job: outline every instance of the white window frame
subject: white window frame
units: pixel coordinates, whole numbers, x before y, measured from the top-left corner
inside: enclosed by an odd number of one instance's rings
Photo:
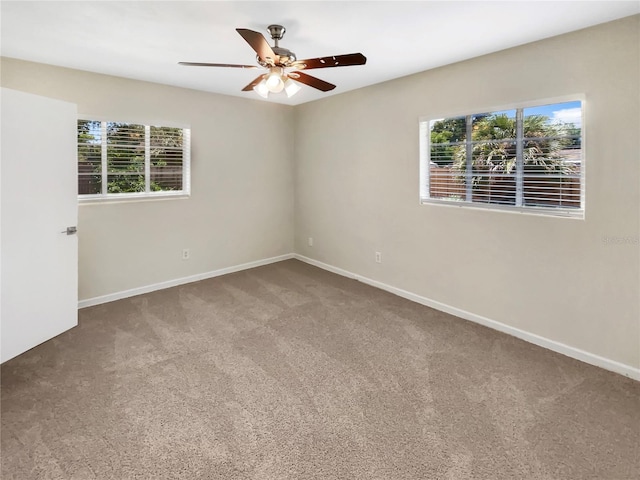
[[[158,122],[152,121],[120,120],[97,115],[85,114],[79,114],[76,120],[88,120],[102,123],[102,127],[101,142],[101,167],[102,193],[96,194],[78,194],[78,204],[104,203],[176,199],[189,198],[191,193],[191,128],[187,125],[164,121]],[[113,193],[107,193],[108,175],[104,174],[107,170],[107,157],[106,126],[108,122],[125,123],[145,126],[145,167],[144,171],[145,185],[145,192]],[[150,191],[150,126],[178,128],[183,129],[183,153],[182,190]]]
[[[584,94],[576,94],[563,96],[484,108],[478,108],[468,109],[462,112],[449,112],[441,115],[419,116],[419,150],[420,160],[419,191],[420,195],[419,200],[421,205],[428,205],[487,210],[502,212],[528,214],[585,220],[585,184],[587,166],[585,148],[585,123],[586,99]],[[430,173],[431,121],[447,118],[463,117],[480,113],[522,109],[580,100],[582,117],[581,130],[581,157],[580,180],[580,208],[543,207],[539,206],[520,206],[475,202],[467,200],[454,201],[440,198],[430,198],[430,190],[429,177]]]

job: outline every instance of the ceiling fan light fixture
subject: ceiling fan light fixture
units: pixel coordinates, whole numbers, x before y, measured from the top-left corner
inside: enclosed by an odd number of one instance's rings
[[[259,95],[264,98],[268,98],[269,92],[269,88],[268,88],[266,80],[263,78],[260,82],[253,87],[253,90]]]
[[[261,33],[244,28],[236,28],[236,32],[246,41],[256,54],[256,59],[259,66],[267,70],[244,87],[241,91],[246,92],[253,90],[263,98],[268,98],[270,93],[279,93],[284,90],[289,98],[296,94],[301,88],[297,83],[303,84],[324,92],[328,92],[336,88],[335,85],[310,75],[301,70],[362,65],[366,64],[366,57],[360,53],[354,53],[298,60],[295,54],[288,49],[279,46],[279,42],[282,38],[286,30],[283,26],[274,24],[267,27],[275,44],[273,48]],[[191,66],[220,67],[250,69],[259,68],[253,65],[192,62],[177,62],[182,65]]]
[[[288,77],[284,83],[284,89],[286,94],[289,99],[301,90],[301,88],[296,82],[289,78]]]
[[[284,73],[283,68],[279,67],[272,67],[267,75],[266,80],[266,86],[269,92],[276,93],[281,92],[284,88],[284,84],[283,77]]]

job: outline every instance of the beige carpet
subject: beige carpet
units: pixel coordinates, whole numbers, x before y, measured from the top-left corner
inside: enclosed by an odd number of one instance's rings
[[[2,365],[2,479],[386,479],[637,479],[640,475],[640,383],[585,364],[302,263],[293,260],[81,310],[78,327]]]

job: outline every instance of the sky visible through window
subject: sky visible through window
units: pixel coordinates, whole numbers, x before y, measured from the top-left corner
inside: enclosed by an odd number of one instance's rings
[[[101,134],[101,126],[100,122],[89,121],[88,125],[89,129],[89,134],[94,138],[90,139],[86,139],[86,143],[93,143],[98,144],[102,141],[100,140]]]
[[[576,127],[581,127],[582,119],[581,101],[571,101],[562,103],[524,108],[524,116],[541,115],[549,117],[549,123],[571,123]],[[515,109],[493,112],[492,113],[497,115],[502,114],[506,114],[509,116],[515,116]]]
[[[558,123],[571,124],[580,129],[582,125],[582,112],[581,101],[571,101],[560,103],[524,108],[524,116],[541,115],[549,117],[549,123],[553,124]],[[515,109],[510,109],[491,112],[483,112],[488,114],[497,115],[504,114],[511,118],[515,118]],[[445,119],[435,119],[430,122],[431,128],[437,122]]]

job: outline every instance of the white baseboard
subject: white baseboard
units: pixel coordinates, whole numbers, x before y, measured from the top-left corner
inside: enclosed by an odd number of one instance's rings
[[[84,308],[151,292],[189,283],[295,258],[306,263],[345,277],[350,278],[418,303],[513,336],[539,346],[581,361],[625,376],[640,381],[640,369],[543,337],[490,319],[416,294],[348,271],[298,254],[287,254],[260,260],[167,281],[79,301],[78,308]]]
[[[155,291],[202,280],[253,268],[294,258],[294,254],[287,254],[224,268],[217,270],[189,276],[150,285],[139,287],[102,296],[81,300],[77,303],[79,309],[110,302]]]
[[[298,254],[294,254],[293,258],[323,269],[361,282],[386,291],[415,302],[458,317],[493,329],[510,335],[542,347],[581,361],[628,377],[640,381],[640,369],[609,359],[591,353],[514,327],[490,319],[425,297],[379,282]]]

